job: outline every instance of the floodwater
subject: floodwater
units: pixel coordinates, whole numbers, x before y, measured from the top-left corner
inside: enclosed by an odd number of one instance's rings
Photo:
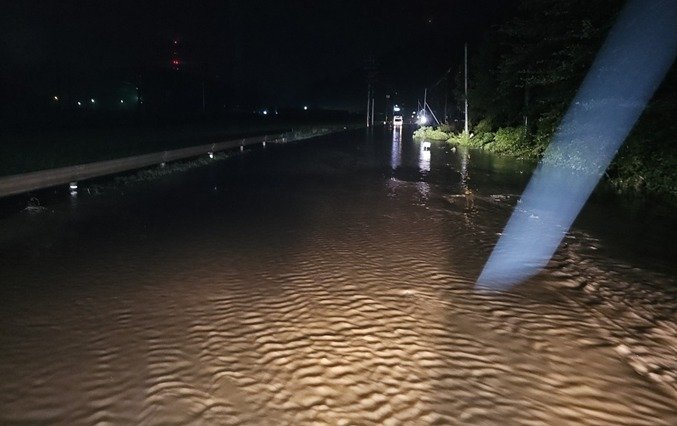
[[[530,424],[677,425],[677,337],[673,218],[629,206],[612,197],[595,196],[545,271],[524,284],[502,293],[476,292],[473,285],[534,165],[433,144],[430,150],[411,140],[411,128],[403,131],[350,132],[300,143],[262,148],[203,167],[139,185],[105,189],[100,195],[87,195],[84,186],[76,197],[54,197],[41,209],[5,211],[0,221],[0,424],[246,424],[263,425]]]

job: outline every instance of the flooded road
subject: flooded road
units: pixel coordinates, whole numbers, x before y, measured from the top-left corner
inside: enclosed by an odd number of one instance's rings
[[[475,281],[534,166],[433,143],[430,150],[411,139],[411,128],[402,133],[383,130],[345,133],[296,144],[272,146],[152,182],[54,202],[40,212],[15,212],[0,219],[0,424],[330,424],[589,424],[668,425],[677,423],[677,337],[673,218],[657,215],[639,217],[633,209],[602,197],[592,200],[545,271],[524,284],[503,293],[475,292]]]

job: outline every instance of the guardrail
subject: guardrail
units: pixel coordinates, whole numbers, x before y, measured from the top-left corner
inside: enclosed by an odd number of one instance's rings
[[[227,150],[240,147],[241,151],[246,146],[270,143],[278,143],[304,139],[330,133],[337,130],[324,128],[306,131],[242,138],[216,143],[122,158],[118,159],[96,162],[0,177],[0,197],[10,196],[55,186],[68,184],[77,186],[77,182],[88,179],[139,169],[150,166]],[[348,129],[344,127],[340,130]]]

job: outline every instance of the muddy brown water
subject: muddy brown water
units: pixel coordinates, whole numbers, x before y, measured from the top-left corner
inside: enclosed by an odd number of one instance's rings
[[[674,218],[638,212],[613,198],[593,198],[545,271],[528,282],[502,293],[475,292],[474,283],[534,165],[434,144],[429,152],[412,140],[407,127],[402,134],[388,130],[347,133],[284,146],[270,146],[205,167],[138,185],[54,200],[41,211],[16,211],[0,218],[0,424],[263,424],[395,425],[400,424],[589,424],[668,425],[677,423],[677,340],[674,256]]]

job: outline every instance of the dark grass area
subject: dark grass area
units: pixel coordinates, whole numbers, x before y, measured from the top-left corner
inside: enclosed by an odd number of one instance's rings
[[[349,120],[316,120],[247,118],[236,120],[230,119],[193,122],[170,122],[147,124],[120,124],[113,126],[93,126],[74,128],[55,128],[51,126],[5,130],[0,135],[0,176],[15,174],[124,157],[211,143],[248,136],[304,131],[315,128],[339,126],[351,124]]]

